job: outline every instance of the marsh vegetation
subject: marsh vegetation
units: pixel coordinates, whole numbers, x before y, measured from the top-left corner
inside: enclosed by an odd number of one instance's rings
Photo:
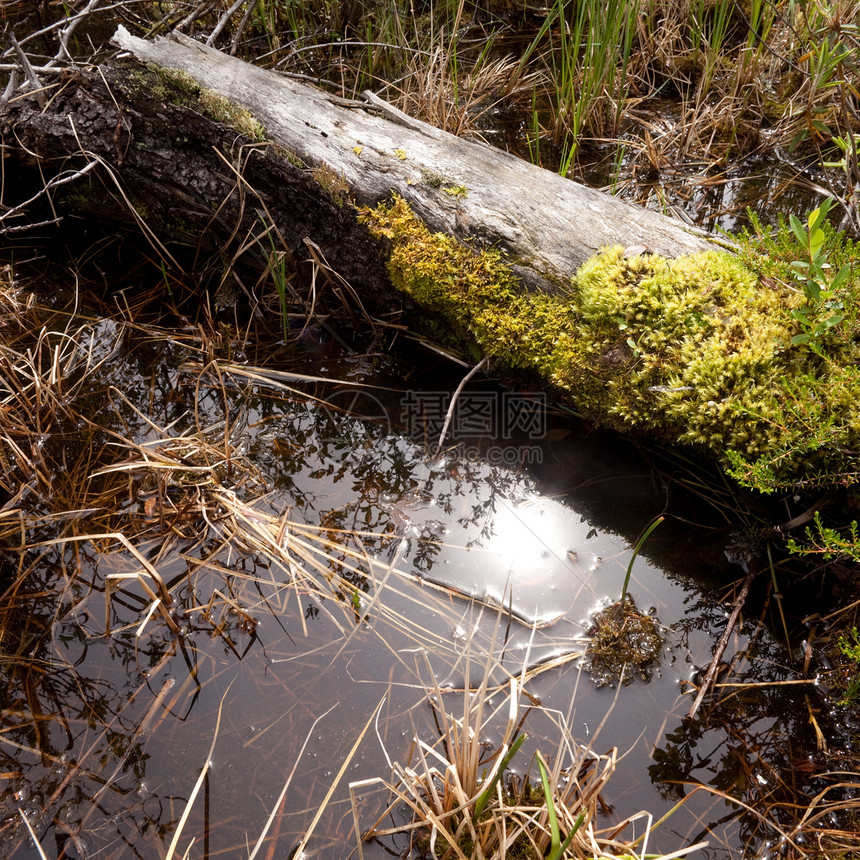
[[[152,35],[177,27],[264,66],[329,87],[349,98],[368,88],[407,112],[457,134],[483,138],[550,168],[711,228],[743,224],[749,204],[771,224],[779,213],[804,212],[821,188],[839,200],[837,225],[859,229],[857,140],[858,12],[856,1],[735,3],[730,0],[614,0],[610,2],[464,2],[272,2],[261,0],[230,8],[216,4],[120,4],[104,16],[124,19],[135,31]],[[51,38],[39,36],[40,54],[51,57]],[[69,28],[59,21],[49,35]]]
[[[857,3],[634,0],[533,3],[383,2],[91,3],[6,3],[8,98],[55,95],[81,65],[104,58],[117,21],[146,36],[177,27],[223,49],[351,97],[368,87],[415,116],[711,229],[748,226],[740,257],[761,280],[726,288],[726,303],[783,302],[757,326],[783,325],[796,409],[766,422],[785,447],[770,463],[736,458],[733,475],[681,452],[606,435],[535,395],[472,378],[456,414],[450,397],[468,371],[464,357],[441,352],[400,320],[374,318],[318,253],[297,264],[262,210],[258,230],[217,253],[196,235],[154,236],[140,207],[111,188],[109,206],[131,212],[138,228],[120,233],[107,220],[55,222],[97,170],[77,171],[26,208],[7,201],[0,222],[7,240],[0,292],[0,655],[4,668],[0,845],[9,858],[282,856],[543,857],[693,856],[708,841],[709,857],[836,857],[858,852],[857,593],[856,470],[815,462],[816,440],[826,438],[853,463],[854,440],[853,395],[858,211],[858,9]],[[761,567],[734,635],[706,674],[717,640],[754,560]],[[643,332],[620,340],[625,359],[668,361]],[[478,420],[499,404],[513,403],[536,424]],[[627,268],[659,265],[640,249],[613,262]],[[691,698],[706,686],[703,710],[685,720]],[[618,299],[595,287],[592,306]]]
[[[274,283],[255,324],[192,322],[156,267],[149,268],[150,289],[116,311],[70,293],[46,300],[20,286],[4,291],[8,337],[4,347],[3,648],[9,674],[3,753],[7,766],[3,844],[8,857],[27,856],[28,822],[45,850],[57,844],[56,856],[161,856],[167,849],[238,856],[304,842],[324,856],[342,856],[344,840],[368,857],[390,849],[468,856],[551,856],[602,856],[683,849],[711,840],[728,852],[782,838],[792,852],[814,833],[832,845],[851,844],[850,790],[824,773],[806,772],[802,786],[824,794],[798,812],[796,763],[817,746],[808,718],[818,719],[830,742],[851,743],[852,730],[814,680],[818,658],[788,666],[775,623],[774,593],[760,594],[760,619],[746,624],[703,714],[690,726],[681,719],[722,619],[721,598],[689,579],[690,554],[675,547],[697,540],[697,573],[726,578],[718,485],[696,469],[671,482],[691,529],[676,515],[653,534],[632,566],[633,533],[616,536],[618,487],[624,487],[625,529],[636,529],[668,501],[653,479],[670,474],[649,453],[595,437],[564,415],[550,415],[540,457],[526,473],[450,447],[440,459],[422,441],[442,419],[398,422],[404,394],[452,390],[461,369],[428,351],[392,355],[389,331],[334,342],[321,324],[296,315],[284,342]],[[618,602],[593,618],[613,630],[597,637],[618,676],[601,691],[579,660],[589,647],[590,613],[624,589],[646,603],[650,631]],[[329,304],[323,321],[343,339],[351,329],[343,310]],[[473,405],[504,394],[480,387],[463,395]],[[741,529],[736,498],[726,496],[725,522]],[[635,684],[617,684],[625,663],[639,659]],[[741,764],[735,742],[769,749]],[[725,796],[742,800],[728,822],[720,822]],[[784,580],[792,563],[780,558],[774,575]],[[759,781],[765,764],[780,793]],[[800,635],[788,606],[792,641]],[[647,721],[647,744],[636,740]],[[649,823],[672,812],[653,832]],[[702,554],[702,534],[714,549]]]

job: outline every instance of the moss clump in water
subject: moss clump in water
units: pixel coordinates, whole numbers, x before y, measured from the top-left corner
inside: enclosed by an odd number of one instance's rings
[[[600,686],[630,683],[635,675],[646,681],[650,680],[653,667],[658,661],[664,641],[656,619],[640,612],[628,593],[623,600],[612,604],[595,615],[590,633],[591,639],[586,656],[586,666],[596,684]]]
[[[860,348],[852,345],[854,360],[846,361],[844,342],[839,349],[840,362],[823,360],[808,348],[790,344],[799,327],[791,312],[805,301],[799,291],[758,275],[738,258],[725,252],[711,251],[672,260],[655,255],[627,256],[620,247],[607,248],[583,265],[563,295],[525,292],[499,251],[476,251],[446,235],[431,233],[400,197],[362,214],[372,233],[390,241],[389,274],[394,285],[454,324],[454,337],[470,342],[511,370],[536,373],[592,419],[628,433],[637,431],[665,442],[688,445],[730,466],[737,478],[765,492],[784,485],[852,480],[860,473],[860,408]]]

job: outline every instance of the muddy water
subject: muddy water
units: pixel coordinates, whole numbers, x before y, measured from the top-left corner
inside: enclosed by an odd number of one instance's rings
[[[760,688],[721,688],[702,720],[683,722],[691,701],[689,682],[708,664],[728,611],[719,598],[744,572],[726,560],[725,547],[742,521],[714,505],[721,488],[707,490],[708,474],[680,460],[672,462],[546,408],[540,396],[478,381],[463,391],[440,453],[435,450],[451,394],[466,370],[421,347],[356,357],[330,344],[324,331],[305,333],[290,370],[339,381],[308,383],[270,371],[251,378],[242,366],[223,361],[202,373],[199,350],[165,332],[117,339],[117,323],[100,320],[91,328],[95,354],[112,356],[89,381],[91,416],[112,432],[117,464],[133,458],[125,511],[137,525],[136,557],[109,538],[53,545],[35,562],[20,600],[22,635],[33,637],[27,663],[12,672],[4,706],[1,854],[19,859],[35,856],[21,824],[24,814],[49,852],[63,857],[162,857],[194,795],[177,850],[198,857],[245,857],[261,833],[268,835],[258,856],[287,857],[313,824],[305,856],[344,858],[356,847],[349,783],[389,777],[391,761],[406,762],[414,735],[431,744],[439,737],[427,696],[458,689],[487,675],[502,690],[509,676],[526,673],[527,696],[599,753],[616,746],[624,755],[606,794],[605,825],[643,809],[658,819],[686,794],[692,797],[650,838],[649,850],[669,851],[708,838],[708,857],[764,856],[779,835],[719,796],[692,789],[699,782],[760,807],[811,789],[815,745],[808,710],[818,704],[814,685],[767,686],[768,681],[803,680],[779,641],[772,602],[760,594],[723,658],[733,664],[728,682],[756,681]],[[657,618],[666,641],[651,677],[619,687],[594,683],[581,662],[592,611],[618,598],[637,534],[660,513],[667,517],[635,561],[630,590],[639,607]],[[514,766],[524,767],[535,749],[555,750],[559,730],[537,707],[527,718],[532,737]],[[176,634],[153,606],[143,558],[171,588]],[[378,784],[363,782],[355,791],[361,828],[371,825],[388,797]],[[403,836],[364,845],[364,857],[383,858],[407,849]],[[154,461],[170,449],[177,459],[160,470],[141,467],[142,450]],[[184,444],[192,436],[212,446],[203,457]],[[14,580],[16,559],[8,552],[4,578]],[[30,539],[49,539],[52,527],[42,525]]]

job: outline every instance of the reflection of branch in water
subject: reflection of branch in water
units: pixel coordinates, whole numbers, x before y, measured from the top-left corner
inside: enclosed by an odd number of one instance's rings
[[[713,658],[693,704],[686,716],[686,720],[693,720],[705,696],[712,685],[719,669],[721,659],[744,605],[753,580],[758,571],[758,565],[753,562],[745,578],[740,592],[734,603],[732,612],[729,618],[728,622],[715,650]]]

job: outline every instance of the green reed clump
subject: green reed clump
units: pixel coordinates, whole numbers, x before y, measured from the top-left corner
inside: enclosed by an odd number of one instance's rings
[[[524,57],[536,54],[545,66],[547,94],[550,108],[550,129],[554,142],[561,145],[559,172],[565,176],[575,158],[578,144],[584,133],[617,135],[623,115],[629,86],[627,75],[638,13],[638,0],[588,0],[574,5],[562,0],[555,0],[543,24]],[[545,47],[538,48],[545,39]]]

